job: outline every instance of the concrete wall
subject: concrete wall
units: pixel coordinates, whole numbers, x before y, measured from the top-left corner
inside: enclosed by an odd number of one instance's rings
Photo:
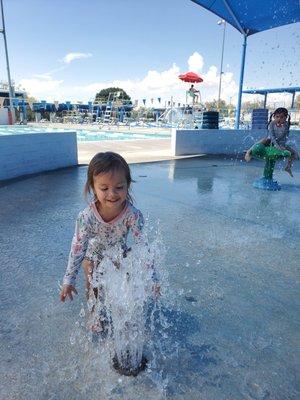
[[[234,155],[241,154],[253,144],[263,137],[267,136],[267,130],[194,130],[180,130],[172,129],[171,145],[172,149],[172,155],[177,156],[182,155],[205,154],[223,154]],[[300,131],[290,131],[290,139],[296,142],[296,148],[300,149]]]
[[[0,108],[0,125],[8,125],[9,121],[8,114],[8,109],[6,108]]]
[[[46,171],[78,164],[77,147],[77,141],[76,132],[52,132],[48,133],[21,134],[0,136],[0,180],[5,180],[25,175]]]

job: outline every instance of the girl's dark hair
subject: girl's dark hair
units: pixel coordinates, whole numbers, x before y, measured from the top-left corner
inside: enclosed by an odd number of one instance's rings
[[[127,200],[133,201],[132,197],[129,192],[130,186],[133,181],[131,175],[129,166],[125,160],[122,156],[116,153],[112,152],[100,152],[95,155],[90,162],[88,168],[87,174],[87,178],[84,189],[84,193],[85,197],[94,190],[94,177],[100,174],[105,173],[110,173],[116,171],[124,171],[127,184],[128,188]]]
[[[269,119],[268,126],[269,126],[271,122],[273,117],[278,114],[284,114],[287,119],[288,127],[289,129],[290,127],[290,114],[289,116],[288,111],[287,109],[283,107],[280,107],[278,108],[271,114]]]

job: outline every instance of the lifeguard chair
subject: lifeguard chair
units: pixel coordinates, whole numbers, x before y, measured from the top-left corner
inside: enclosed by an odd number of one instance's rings
[[[184,82],[192,83],[193,84],[203,82],[203,79],[197,74],[193,72],[187,72],[187,73],[179,75],[179,79],[183,81]],[[189,104],[189,100],[192,99],[192,105],[201,103],[201,94],[199,90],[196,91],[196,93],[190,89],[186,91],[186,104]],[[198,97],[198,101],[194,100]]]
[[[197,105],[201,104],[201,94],[199,90],[197,93],[192,92],[190,89],[186,91],[186,104],[190,104],[189,100],[192,99],[192,105]],[[198,96],[198,101],[195,101],[195,100]]]

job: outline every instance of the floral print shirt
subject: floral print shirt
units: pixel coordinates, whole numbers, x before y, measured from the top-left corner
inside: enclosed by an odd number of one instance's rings
[[[141,237],[142,230],[144,223],[143,214],[128,201],[121,213],[113,220],[109,222],[104,221],[98,211],[94,202],[91,202],[83,211],[79,213],[76,223],[75,232],[73,238],[66,272],[63,280],[63,284],[68,284],[75,285],[75,281],[83,259],[87,259],[97,264],[103,259],[103,252],[110,247],[118,246],[126,250],[130,233],[134,242],[138,242]]]

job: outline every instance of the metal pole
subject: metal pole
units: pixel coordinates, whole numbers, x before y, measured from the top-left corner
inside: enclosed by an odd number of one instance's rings
[[[3,0],[0,0],[1,2],[2,25],[2,27],[1,33],[3,33],[5,49],[6,61],[8,79],[10,102],[9,100],[11,114],[13,123],[14,123],[15,119],[15,114],[13,104],[14,92],[11,81],[10,71],[8,53],[7,43],[6,39],[5,24],[4,17]]]
[[[170,118],[170,122],[172,128],[173,118],[172,114],[173,112],[173,96],[171,96],[171,105]]]
[[[222,49],[221,58],[220,75],[219,85],[218,100],[218,108],[220,108],[221,87],[222,82],[223,66],[223,58],[224,52],[225,36],[226,26],[226,22],[225,20],[221,20],[217,22],[220,26],[222,24],[224,25],[223,32]]]
[[[291,109],[292,108],[294,108],[295,92],[293,92],[292,97]]]
[[[242,94],[243,83],[244,73],[245,61],[247,42],[247,35],[244,35],[243,50],[242,54],[241,67],[240,76],[239,89],[237,106],[236,113],[235,125],[235,129],[239,129],[240,119],[241,106]]]

